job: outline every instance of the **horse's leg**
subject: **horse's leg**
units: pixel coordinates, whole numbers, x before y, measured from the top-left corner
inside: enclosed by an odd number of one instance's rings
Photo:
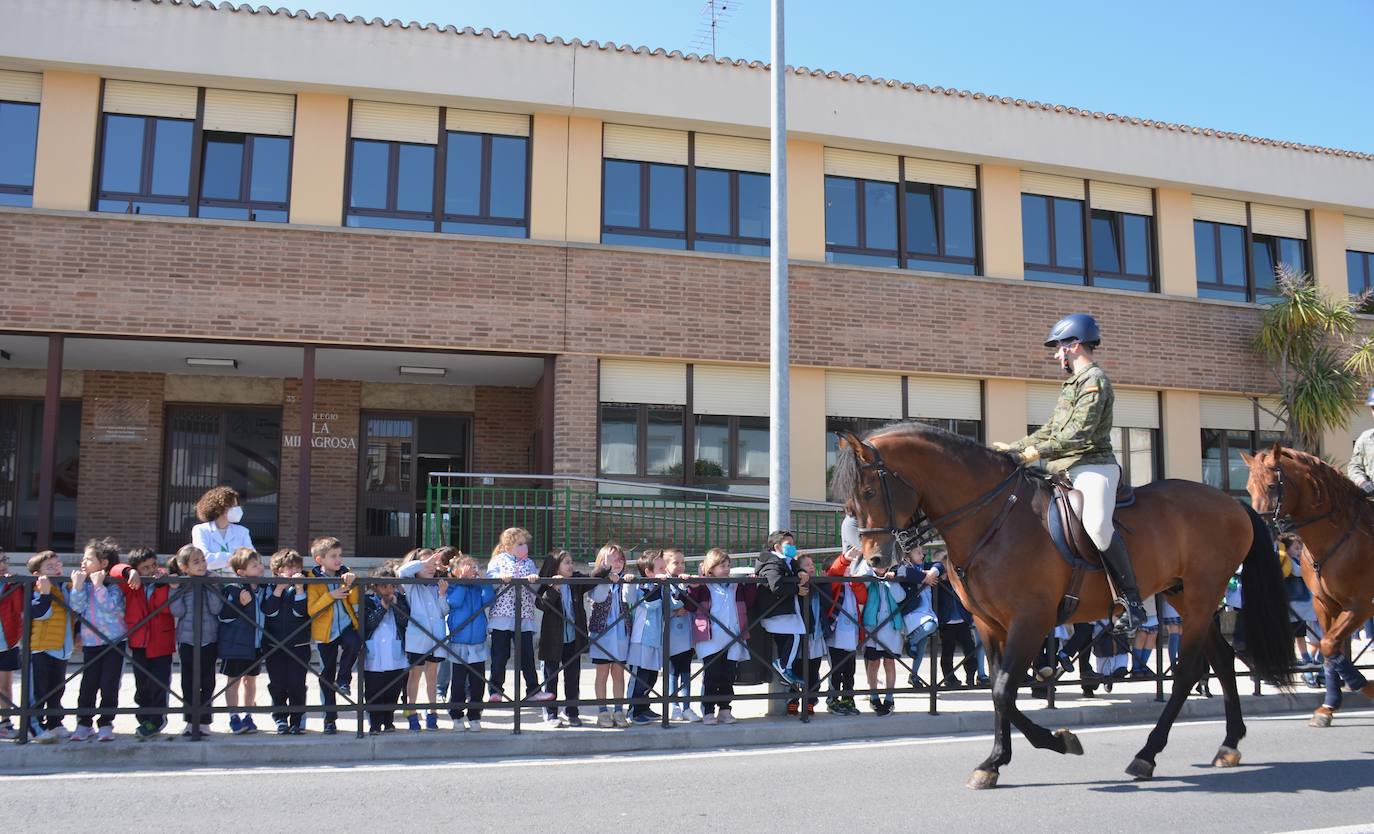
[[[1346,647],[1355,630],[1369,618],[1373,606],[1366,604],[1354,610],[1342,610],[1333,618],[1329,617],[1323,628],[1324,632],[1321,642],[1321,650],[1325,661],[1326,697],[1309,722],[1310,726],[1321,727],[1329,726],[1336,710],[1340,709],[1343,699],[1341,691],[1342,684],[1353,690],[1374,698],[1374,687],[1346,656]]]
[[[1014,722],[1035,747],[1064,748],[1064,742],[1045,729],[1036,725],[1015,708],[1016,691],[1025,676],[1027,667],[1046,630],[1014,624],[1001,648],[993,675],[992,690],[996,728],[992,753],[976,768],[967,783],[970,788],[979,789],[996,787],[1001,767],[1011,761],[1011,727]],[[991,645],[993,641],[985,640],[985,645]]]
[[[1314,712],[1309,721],[1309,726],[1316,728],[1325,728],[1331,725],[1335,713],[1341,705],[1342,701],[1339,678],[1331,658],[1325,651],[1325,643],[1319,640],[1319,647],[1323,661],[1323,674],[1325,689],[1323,702]],[[1312,593],[1312,602],[1317,621],[1322,631],[1323,638],[1332,631],[1334,616],[1328,609],[1319,593]]]
[[[1208,633],[1212,627],[1211,610],[1200,606],[1187,607],[1185,599],[1174,603],[1182,618],[1182,631],[1179,661],[1175,668],[1175,674],[1171,695],[1147,741],[1126,769],[1127,774],[1139,779],[1147,779],[1153,776],[1156,755],[1166,746],[1170,730],[1185,702],[1191,689],[1200,678],[1205,667],[1205,650]]]
[[[1235,669],[1235,652],[1222,635],[1219,623],[1213,620],[1208,634],[1207,645],[1207,656],[1222,688],[1226,721],[1226,736],[1213,761],[1215,767],[1236,767],[1240,762],[1241,756],[1237,746],[1247,733],[1243,719]]]

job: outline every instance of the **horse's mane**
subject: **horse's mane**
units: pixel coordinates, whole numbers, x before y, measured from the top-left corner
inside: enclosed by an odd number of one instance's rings
[[[1286,447],[1281,450],[1283,458],[1298,463],[1303,467],[1302,473],[1306,477],[1316,496],[1324,496],[1330,499],[1335,515],[1348,521],[1371,513],[1371,508],[1362,491],[1340,471],[1322,459],[1309,453]]]
[[[915,421],[894,422],[871,430],[863,435],[862,439],[868,441],[880,436],[901,435],[922,439],[940,448],[952,456],[963,466],[978,465],[984,466],[997,465],[1006,461],[1006,456],[992,450],[973,440],[938,427]],[[840,501],[857,496],[861,481],[858,462],[854,453],[842,451],[838,457],[831,474],[831,495]]]

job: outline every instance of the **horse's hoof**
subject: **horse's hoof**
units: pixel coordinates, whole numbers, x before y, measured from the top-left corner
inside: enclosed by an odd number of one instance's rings
[[[1137,780],[1148,780],[1153,778],[1155,767],[1155,763],[1147,761],[1137,756],[1126,769],[1126,773]]]
[[[1328,728],[1332,725],[1333,711],[1325,707],[1319,707],[1313,714],[1308,723],[1308,727],[1319,728]]]
[[[1062,739],[1065,748],[1063,753],[1067,755],[1084,755],[1084,750],[1081,743],[1073,732],[1062,728],[1054,731],[1053,735],[1057,738]]]
[[[1374,698],[1374,682],[1368,682],[1360,691],[1365,697]]]
[[[1224,768],[1229,768],[1239,766],[1241,759],[1241,753],[1236,749],[1223,745],[1219,749],[1212,763],[1213,767]]]
[[[1042,683],[1048,681],[1054,676],[1054,672],[1053,668],[1047,666],[1036,669],[1034,676],[1035,680]]]
[[[967,787],[974,790],[982,790],[996,788],[999,777],[998,771],[979,770],[975,770],[966,783]]]

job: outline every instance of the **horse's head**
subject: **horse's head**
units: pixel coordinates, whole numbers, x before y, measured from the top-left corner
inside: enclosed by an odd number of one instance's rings
[[[1302,487],[1302,479],[1294,477],[1291,459],[1284,459],[1282,445],[1276,442],[1270,449],[1262,450],[1253,455],[1241,452],[1242,459],[1249,467],[1249,475],[1246,486],[1255,510],[1264,515],[1290,515],[1299,510],[1306,492]]]
[[[919,513],[918,497],[911,483],[891,467],[892,461],[885,459],[897,454],[885,440],[885,435],[874,436],[865,441],[851,432],[838,432],[840,455],[832,476],[832,486],[836,496],[853,508],[861,531],[861,544],[863,557],[875,572],[881,573],[896,565],[903,557],[897,533],[909,528]]]

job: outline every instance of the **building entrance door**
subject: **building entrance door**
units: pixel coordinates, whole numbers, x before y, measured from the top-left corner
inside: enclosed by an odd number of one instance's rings
[[[363,444],[360,464],[359,495],[358,553],[370,556],[398,557],[419,543],[430,472],[465,472],[471,459],[472,421],[468,415],[430,415],[369,412],[363,415]]]

